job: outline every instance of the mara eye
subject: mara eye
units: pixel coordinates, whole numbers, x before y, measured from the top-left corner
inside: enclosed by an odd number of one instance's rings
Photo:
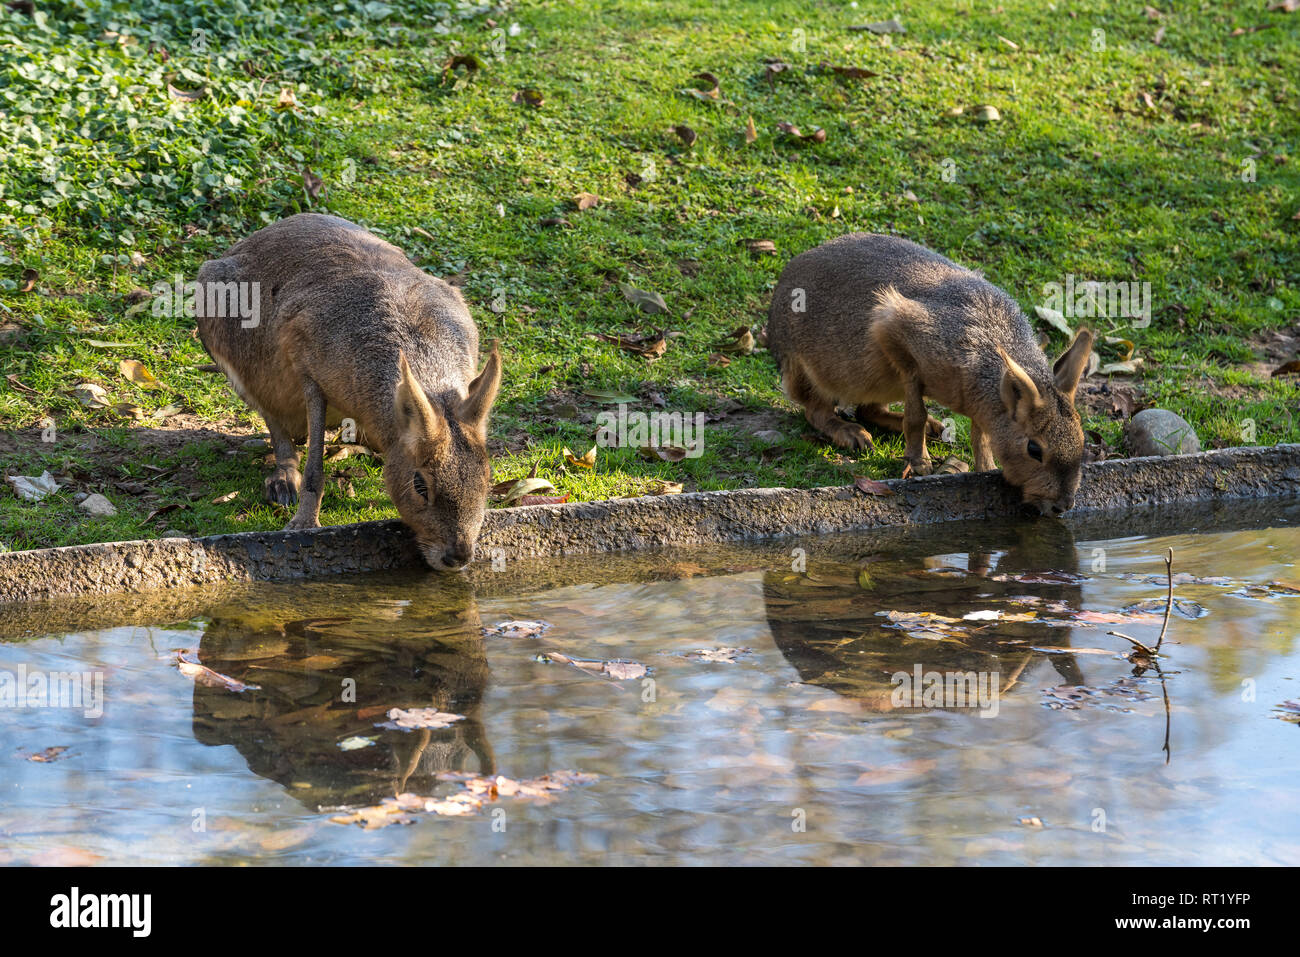
[[[1027,450],[1030,457],[1041,462],[1043,459],[1043,454],[1041,446],[1035,441],[1031,439],[1028,441]]]
[[[422,475],[416,472],[413,478],[413,486],[416,492],[423,498],[425,502],[429,501],[428,487]]]

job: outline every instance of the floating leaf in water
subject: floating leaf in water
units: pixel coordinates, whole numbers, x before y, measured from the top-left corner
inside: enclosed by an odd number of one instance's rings
[[[69,750],[69,746],[54,746],[45,748],[41,751],[30,754],[26,756],[26,760],[39,763],[50,763],[59,760],[64,757]]]
[[[1044,826],[1043,821],[1038,817],[1035,816],[1031,817],[1023,817],[1018,819],[1020,824],[1028,827],[1037,828],[1043,828]]]
[[[178,657],[178,666],[181,673],[202,685],[221,688],[233,692],[240,693],[251,690],[261,690],[259,685],[245,683],[224,675],[220,674],[205,666],[188,661],[183,658]]]
[[[386,713],[390,721],[377,724],[376,726],[396,730],[409,731],[419,729],[441,729],[449,727],[456,722],[464,720],[464,716],[440,711],[434,708],[416,708],[410,709],[392,708]]]
[[[1163,615],[1167,603],[1167,598],[1153,598],[1144,600],[1125,607],[1123,612],[1130,614],[1153,615],[1157,614]],[[1191,619],[1197,619],[1208,615],[1209,611],[1197,602],[1187,599],[1175,598],[1173,604],[1172,611],[1184,618]]]
[[[648,673],[647,667],[638,662],[620,659],[610,661],[587,659],[576,659],[561,653],[554,652],[541,656],[541,659],[561,664],[568,664],[592,674],[597,674],[609,677],[615,680],[625,680],[643,677]]]
[[[1300,722],[1300,702],[1288,700],[1273,708],[1279,713],[1272,715],[1278,719],[1290,722]]]
[[[552,627],[550,623],[543,621],[517,620],[510,620],[499,623],[491,628],[484,628],[484,637],[497,637],[511,639],[527,639],[539,637]]]
[[[973,621],[989,621],[998,620],[1001,616],[1001,612],[997,610],[981,610],[970,612],[962,616],[962,620]]]
[[[854,787],[874,787],[894,785],[912,781],[927,775],[938,767],[938,760],[924,758],[873,768],[863,773],[856,779]]]
[[[347,751],[363,749],[369,747],[374,746],[376,742],[374,738],[358,736],[351,736],[339,742],[338,747],[342,750]]]
[[[716,647],[712,649],[705,649],[689,653],[685,657],[694,658],[701,661],[713,663],[735,663],[740,656],[751,654],[749,648]]]

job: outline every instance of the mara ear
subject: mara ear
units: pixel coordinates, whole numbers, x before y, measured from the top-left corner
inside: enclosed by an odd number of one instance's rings
[[[1003,373],[1000,386],[1000,395],[1007,412],[1017,424],[1026,425],[1034,412],[1042,403],[1042,399],[1035,384],[1024,369],[1003,350],[999,347],[998,352],[1003,362]]]
[[[404,352],[399,352],[399,377],[394,398],[394,419],[400,435],[436,442],[446,428],[442,417],[429,401],[423,389],[412,373]]]
[[[1079,329],[1068,349],[1058,358],[1053,367],[1055,387],[1073,401],[1073,396],[1082,377],[1088,367],[1094,336],[1088,329]]]
[[[459,418],[462,423],[475,429],[485,437],[489,412],[498,392],[502,373],[502,363],[497,340],[493,340],[491,352],[484,367],[477,377],[469,384],[467,394],[461,404]]]

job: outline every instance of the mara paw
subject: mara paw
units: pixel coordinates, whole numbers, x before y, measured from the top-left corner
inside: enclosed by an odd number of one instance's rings
[[[320,524],[316,516],[308,515],[303,515],[301,508],[298,513],[291,519],[285,527],[286,531],[311,529],[320,527]]]
[[[302,478],[297,469],[277,467],[273,473],[265,479],[264,486],[265,499],[270,503],[288,507],[293,506],[298,502]]]
[[[828,434],[835,445],[852,450],[872,449],[874,445],[871,435],[859,424],[840,420]]]
[[[933,474],[933,466],[932,461],[928,455],[922,457],[905,457],[905,468],[904,472],[905,476],[923,476]]]

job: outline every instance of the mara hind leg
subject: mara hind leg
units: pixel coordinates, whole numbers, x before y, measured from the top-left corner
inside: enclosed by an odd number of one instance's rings
[[[884,403],[859,404],[855,410],[855,418],[863,425],[873,424],[898,433],[904,432],[904,414],[889,410]],[[943,423],[932,416],[927,416],[926,428],[929,438],[939,439],[942,435],[944,430]]]
[[[786,362],[783,378],[783,389],[788,398],[804,407],[806,419],[814,428],[828,437],[837,445],[849,449],[873,448],[872,436],[859,423],[847,421],[837,416],[834,399],[824,396],[816,387],[796,358]]]
[[[299,471],[300,454],[293,432],[277,421],[267,418],[266,422],[271,436],[276,464],[274,469],[264,482],[265,498],[271,503],[289,507],[297,504],[302,483],[302,477]]]

